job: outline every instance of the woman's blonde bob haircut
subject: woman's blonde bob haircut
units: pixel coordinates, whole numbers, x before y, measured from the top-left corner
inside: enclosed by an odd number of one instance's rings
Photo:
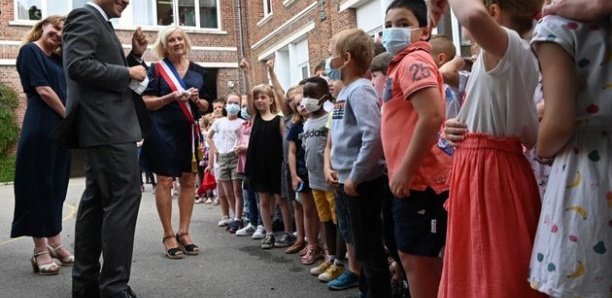
[[[177,26],[168,26],[160,31],[156,40],[152,47],[153,52],[157,54],[160,59],[166,58],[168,54],[167,48],[168,44],[168,37],[175,32],[179,32],[183,38],[185,42],[186,48],[186,55],[190,55],[192,45],[189,36],[185,33],[183,29]]]

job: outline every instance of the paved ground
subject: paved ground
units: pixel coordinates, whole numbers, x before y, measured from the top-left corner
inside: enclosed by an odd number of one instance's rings
[[[259,249],[259,242],[250,238],[239,238],[226,232],[221,228],[215,227],[220,215],[218,208],[203,204],[195,206],[191,229],[192,238],[203,249],[199,256],[190,256],[180,260],[169,260],[163,256],[162,233],[155,207],[153,194],[147,184],[147,189],[143,195],[138,220],[131,278],[130,285],[140,297],[354,297],[357,293],[356,289],[339,292],[329,291],[326,286],[308,274],[309,268],[300,264],[295,255],[286,255],[282,249],[265,250]],[[29,260],[32,254],[33,242],[27,237],[9,239],[14,202],[12,185],[0,185],[0,297],[70,297],[71,271],[69,267],[64,267],[58,276],[45,277],[33,274]],[[84,187],[84,179],[72,179],[64,207],[63,237],[64,243],[72,249],[74,237],[75,210]],[[178,222],[177,204],[174,199],[174,224]]]

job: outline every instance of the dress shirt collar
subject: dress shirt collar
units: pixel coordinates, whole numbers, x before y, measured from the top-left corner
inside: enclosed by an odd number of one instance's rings
[[[98,10],[103,17],[106,21],[109,21],[109,18],[105,11],[98,5],[95,3],[91,1],[87,2],[87,4],[93,7]]]

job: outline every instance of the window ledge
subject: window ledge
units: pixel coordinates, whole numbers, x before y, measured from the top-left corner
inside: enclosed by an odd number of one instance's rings
[[[283,7],[287,7],[294,3],[297,0],[284,0],[282,4],[285,6]]]
[[[261,20],[257,22],[257,26],[260,27],[266,23],[270,20],[273,14],[274,13],[270,13],[270,14],[263,16],[265,17],[261,19]]]
[[[212,34],[221,35],[226,35],[229,33],[226,31],[214,28],[197,28],[193,27],[181,26],[184,31],[190,33]],[[14,20],[9,22],[9,26],[16,26],[31,27],[39,21],[37,20]],[[158,32],[168,26],[150,25],[143,25],[139,27],[141,27],[143,31],[152,32]],[[139,26],[135,25],[122,25],[118,24],[114,25],[116,31],[133,31]]]

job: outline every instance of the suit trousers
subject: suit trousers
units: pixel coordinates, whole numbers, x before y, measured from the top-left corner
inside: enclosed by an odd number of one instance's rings
[[[135,229],[141,198],[139,178],[139,167],[137,157],[137,148],[135,143],[123,143],[92,147],[84,149],[86,157],[86,187],[80,202],[76,221],[75,242],[75,262],[72,273],[73,283],[73,297],[110,297],[116,294],[129,289],[128,284],[132,259]],[[99,265],[101,253],[103,258],[103,264]]]

